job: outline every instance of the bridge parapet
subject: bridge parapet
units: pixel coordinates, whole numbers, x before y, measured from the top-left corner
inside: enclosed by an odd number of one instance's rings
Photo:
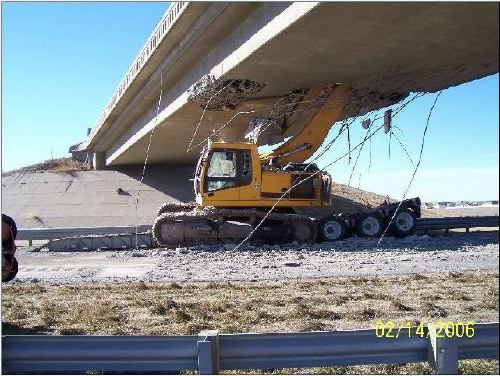
[[[71,152],[84,152],[87,158],[97,155],[104,166],[143,165],[148,150],[148,164],[193,165],[199,156],[199,146],[217,130],[225,141],[241,141],[252,117],[268,118],[278,102],[292,92],[339,82],[359,88],[361,93],[406,95],[411,92],[434,92],[498,72],[498,3],[389,3],[267,2],[261,3],[239,2],[179,2],[172,5],[158,24],[113,95],[89,136]],[[247,96],[235,105],[206,108],[193,100],[190,90],[202,81],[204,76],[213,76],[216,88],[229,82],[252,82],[263,89]],[[153,143],[148,143],[154,129]]]
[[[170,6],[165,13],[144,45],[110,99],[103,112],[92,128],[92,130],[88,136],[87,140],[94,138],[107,118],[130,85],[139,73],[151,56],[156,50],[165,36],[179,18],[190,2],[172,2]],[[86,142],[80,147],[87,147]]]

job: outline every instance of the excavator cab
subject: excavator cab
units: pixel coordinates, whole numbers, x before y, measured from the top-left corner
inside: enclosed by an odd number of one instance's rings
[[[202,153],[198,162],[194,180],[197,205],[201,207],[211,206],[218,207],[239,207],[243,208],[266,207],[271,207],[276,204],[281,207],[320,206],[330,205],[330,191],[331,179],[329,175],[312,164],[289,163],[284,166],[276,165],[273,160],[262,160],[254,143],[211,143]]]
[[[296,134],[273,151],[259,155],[256,143],[246,142],[229,143],[223,142],[210,142],[200,157],[196,171],[195,180],[196,203],[200,207],[212,206],[218,208],[230,207],[249,208],[267,208],[275,206],[291,208],[298,207],[314,207],[331,205],[330,193],[331,177],[311,164],[304,163],[320,146],[334,122],[344,116],[345,105],[353,92],[349,86],[335,85],[310,90],[309,94],[312,99],[298,105],[297,110],[303,110],[306,118],[304,125]],[[273,119],[268,119],[271,124]]]
[[[197,205],[202,206],[246,206],[245,202],[240,202],[240,200],[251,199],[257,199],[260,186],[258,183],[260,170],[257,148],[254,144],[246,143],[210,143],[208,147],[202,151],[195,173],[195,190]]]

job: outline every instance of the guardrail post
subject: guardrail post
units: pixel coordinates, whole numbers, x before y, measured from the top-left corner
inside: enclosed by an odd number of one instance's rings
[[[198,366],[199,374],[203,375],[208,374],[218,374],[220,368],[219,363],[220,356],[219,355],[219,339],[217,330],[207,330],[199,333],[198,338],[197,346],[198,352]]]
[[[458,374],[458,346],[455,339],[447,337],[445,333],[439,333],[436,331],[440,328],[430,325],[428,327],[429,335],[428,362],[437,374]]]

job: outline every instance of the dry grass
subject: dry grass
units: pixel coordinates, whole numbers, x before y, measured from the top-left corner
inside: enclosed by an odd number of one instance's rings
[[[451,320],[498,321],[498,273],[447,273],[443,275],[413,275],[379,278],[371,277],[275,282],[174,283],[166,284],[140,282],[135,284],[80,286],[50,286],[28,285],[3,287],[3,321],[26,330],[36,328],[36,332],[58,334],[69,332],[96,334],[194,334],[203,329],[219,329],[222,333],[321,330],[360,328],[371,328],[377,320],[405,321],[409,320],[422,322],[445,318]]]
[[[343,375],[347,374],[356,375],[380,375],[393,374],[404,375],[411,374],[426,375],[435,374],[433,370],[428,363],[410,363],[412,364],[388,365],[376,365],[333,367],[301,368],[255,370],[222,371],[221,374],[296,374],[300,375],[311,374],[316,375],[320,374],[325,375]],[[498,360],[464,360],[459,362],[459,374],[498,374],[499,369]]]
[[[70,158],[57,158],[59,159],[48,160],[44,162],[21,168],[17,170],[10,171],[3,174],[3,175],[7,176],[14,173],[21,172],[35,172],[42,171],[55,173],[59,173],[90,170],[91,166],[87,164],[74,160]]]
[[[82,286],[41,286],[37,285],[3,286],[3,334],[52,334],[151,335],[194,334],[206,329],[217,329],[222,333],[247,332],[281,332],[373,328],[377,320],[424,322],[441,320],[485,322],[498,320],[499,301],[498,272],[478,273],[473,272],[425,275],[417,274],[382,278],[372,277],[276,282],[173,283],[167,284],[138,282],[134,284]],[[263,373],[414,373],[426,374],[432,371],[426,364],[396,365],[274,370],[267,370]],[[462,363],[461,369],[468,373],[498,373],[498,361],[481,360]]]

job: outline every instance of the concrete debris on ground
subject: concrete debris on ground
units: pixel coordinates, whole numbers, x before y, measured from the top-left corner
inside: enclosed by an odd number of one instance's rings
[[[456,233],[431,237],[426,235],[402,239],[387,237],[377,247],[377,239],[352,238],[341,241],[310,244],[291,243],[278,245],[265,244],[260,246],[246,244],[234,252],[233,244],[219,245],[202,244],[190,247],[166,248],[143,250],[88,252],[28,252],[26,247],[18,251],[20,270],[13,284],[28,284],[35,280],[40,284],[127,283],[142,280],[146,282],[254,280],[270,280],[324,278],[340,276],[393,275],[412,273],[461,272],[474,270],[499,271],[499,240],[498,231],[483,231],[485,232]]]

